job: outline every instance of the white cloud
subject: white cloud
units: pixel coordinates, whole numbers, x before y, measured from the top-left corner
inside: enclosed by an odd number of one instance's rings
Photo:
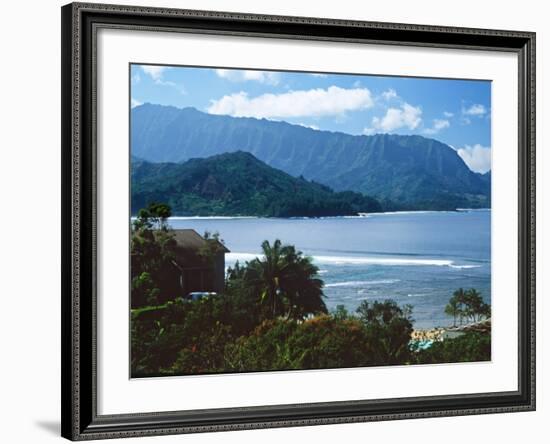
[[[391,100],[392,99],[398,98],[398,96],[395,90],[391,88],[382,93],[382,97],[387,101]]]
[[[345,89],[335,86],[331,86],[326,89],[317,89],[293,91],[277,94],[265,94],[251,98],[246,92],[242,92],[224,96],[218,100],[212,100],[208,112],[212,114],[224,114],[239,117],[274,118],[280,118],[314,116],[341,115],[348,111],[365,109],[373,106],[373,100],[370,92],[367,88],[355,89]]]
[[[458,148],[457,152],[471,170],[476,172],[483,173],[488,172],[491,168],[491,148],[483,146],[479,144],[476,144],[472,146],[466,145],[462,148]]]
[[[303,127],[315,130],[319,130],[320,128],[318,126],[314,125],[310,125],[302,123],[299,123],[297,124]]]
[[[273,85],[278,85],[280,77],[279,73],[266,71],[242,70],[216,69],[215,72],[219,77],[224,78],[228,80],[236,82],[251,81],[256,81],[260,83],[268,84]]]
[[[136,73],[132,76],[131,80],[132,84],[138,84],[140,82],[141,78],[139,74],[140,73]]]
[[[487,110],[485,106],[481,104],[474,104],[467,108],[465,109],[463,108],[461,113],[467,116],[475,116],[480,117],[484,116],[487,112]]]
[[[481,104],[473,104],[466,108],[462,105],[460,123],[463,125],[468,125],[472,123],[472,117],[482,118],[488,115],[489,110],[485,106]]]
[[[444,111],[443,114],[446,118],[452,118],[454,115],[454,113],[446,111]]]
[[[162,81],[164,72],[167,70],[167,67],[162,66],[148,65],[143,65],[141,67],[144,73],[145,73],[151,77],[154,81]]]
[[[403,103],[400,108],[391,108],[387,109],[386,114],[381,118],[377,117],[373,117],[369,128],[364,129],[364,134],[372,134],[376,132],[391,132],[401,128],[407,128],[410,130],[414,130],[421,124],[422,120],[421,116],[422,112],[421,108],[413,106],[407,103]]]
[[[159,85],[168,86],[176,89],[182,94],[186,94],[185,88],[172,81],[166,80],[164,78],[164,73],[171,68],[163,66],[147,65],[142,65],[141,67],[144,73],[151,77],[154,82]]]
[[[131,108],[132,108],[142,105],[143,103],[133,98],[131,98]]]
[[[310,73],[311,76],[315,77],[326,78],[328,75],[327,74],[319,73]]]
[[[424,131],[425,134],[431,135],[436,134],[442,130],[447,128],[450,126],[450,122],[448,120],[444,119],[433,119],[433,124],[431,128],[426,128]]]

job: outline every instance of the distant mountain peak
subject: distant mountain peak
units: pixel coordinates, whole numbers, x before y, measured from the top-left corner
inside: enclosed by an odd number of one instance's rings
[[[133,163],[131,171],[132,213],[136,214],[140,208],[144,208],[152,202],[164,202],[170,204],[175,215],[224,216],[312,217],[354,215],[364,212],[381,211],[380,205],[376,200],[358,193],[348,192],[337,193],[325,186],[299,178],[295,178],[260,161],[250,153],[242,151],[224,153],[205,158],[194,158],[182,163],[159,163],[141,162]]]
[[[265,122],[269,124],[288,126],[308,131],[335,134],[341,134],[349,137],[366,138],[374,138],[396,140],[400,138],[410,138],[420,140],[432,141],[446,145],[436,139],[430,138],[420,135],[415,134],[407,135],[401,135],[393,133],[376,133],[371,135],[359,134],[352,134],[341,131],[313,128],[306,125],[291,123],[283,120],[260,118],[245,116],[232,116],[224,114],[211,114],[200,110],[195,107],[190,106],[184,107],[177,107],[173,105],[169,105],[155,104],[146,102],[132,109],[134,110],[146,108],[161,110],[168,109],[178,111],[184,114],[194,114],[198,116],[217,118],[226,118],[240,120],[247,120],[261,122]]]
[[[471,171],[453,148],[439,141],[418,135],[398,135],[394,134],[356,135],[312,129],[282,121],[208,114],[194,108],[180,108],[146,104],[132,109],[131,148],[133,155],[150,162],[184,162],[192,158],[204,158],[223,153],[246,152],[263,162],[296,177],[301,176],[329,186],[338,191],[351,190],[374,196],[386,202],[388,207],[408,209],[452,209],[460,207],[490,206],[490,181]]]

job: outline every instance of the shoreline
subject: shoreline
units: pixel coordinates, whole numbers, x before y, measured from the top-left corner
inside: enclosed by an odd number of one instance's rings
[[[458,208],[454,210],[414,210],[392,211],[383,212],[361,213],[354,215],[324,216],[311,217],[307,216],[280,217],[260,216],[255,216],[235,215],[231,216],[227,215],[203,216],[189,216],[175,215],[167,218],[168,221],[173,220],[228,220],[251,219],[263,219],[286,220],[311,220],[334,219],[364,219],[375,216],[407,215],[408,214],[417,215],[415,214],[456,213],[481,212],[490,212],[492,208]],[[129,220],[136,220],[138,216],[132,215]]]
[[[432,341],[432,342],[445,340],[461,336],[467,332],[491,333],[491,318],[480,321],[456,326],[457,327],[436,327],[428,329],[413,329],[411,336],[411,341],[418,342]]]

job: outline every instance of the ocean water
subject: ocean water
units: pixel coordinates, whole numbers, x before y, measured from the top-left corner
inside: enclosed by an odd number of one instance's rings
[[[226,265],[249,260],[261,254],[260,244],[266,239],[272,242],[276,239],[294,245],[305,254],[311,256],[318,267],[324,283],[325,301],[330,310],[341,304],[353,312],[363,300],[376,300],[393,299],[399,304],[412,304],[416,329],[451,325],[453,320],[444,314],[444,307],[457,288],[476,288],[487,302],[491,302],[491,210],[465,210],[454,212],[406,212],[373,214],[362,217],[306,218],[281,219],[273,218],[171,218],[169,223],[174,228],[192,228],[201,234],[207,231],[218,232],[231,252],[226,255]]]

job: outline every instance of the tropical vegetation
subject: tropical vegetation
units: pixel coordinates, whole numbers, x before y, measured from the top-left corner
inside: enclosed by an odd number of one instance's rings
[[[317,267],[299,250],[278,240],[262,243],[262,255],[243,264],[237,263],[227,271],[225,289],[222,293],[193,300],[174,297],[174,291],[163,278],[174,254],[174,238],[167,223],[171,210],[168,205],[155,203],[139,211],[132,228],[131,367],[132,377],[279,370],[357,367],[490,360],[490,333],[466,332],[458,338],[435,342],[427,349],[420,349],[411,339],[414,323],[412,305],[400,306],[390,299],[379,301],[363,301],[354,313],[350,313],[343,305],[330,312],[324,302],[323,285]],[[459,289],[448,304],[456,308],[447,312],[457,319],[478,320],[489,315],[489,309],[474,289],[465,291]],[[206,235],[207,245],[202,253],[207,257],[213,253],[219,240],[218,235]]]
[[[335,192],[327,186],[299,177],[294,177],[284,172],[269,166],[249,153],[240,151],[203,158],[191,159],[183,163],[152,163],[133,159],[131,171],[132,201],[132,211],[134,215],[150,202],[160,201],[168,203],[176,215],[211,216],[216,215],[231,216],[302,217],[343,216],[361,213],[378,212],[382,210],[380,203],[371,197],[352,191]]]
[[[295,178],[305,177],[309,181],[325,185],[336,191],[351,191],[373,197],[383,204],[383,211],[398,210],[454,210],[458,208],[488,208],[491,201],[491,185],[490,176],[471,171],[458,154],[451,146],[436,140],[415,135],[381,134],[369,135],[354,135],[338,132],[317,130],[281,121],[208,114],[191,107],[181,109],[173,107],[151,104],[144,104],[131,109],[132,155],[157,167],[163,181],[174,183],[172,173],[180,163],[199,158],[205,159],[217,155],[239,151],[250,153],[260,161]],[[175,214],[196,209],[177,205],[168,186],[166,197],[156,195],[153,200],[167,201],[170,196]],[[165,167],[167,162],[172,162],[170,168]],[[251,182],[253,189],[262,192]],[[242,186],[248,185],[243,177]]]
[[[456,326],[458,319],[460,326],[465,322],[478,322],[491,316],[491,309],[490,305],[484,302],[480,293],[475,289],[464,290],[463,288],[458,288],[453,294],[445,308],[445,313],[448,315],[453,317],[453,325]]]

